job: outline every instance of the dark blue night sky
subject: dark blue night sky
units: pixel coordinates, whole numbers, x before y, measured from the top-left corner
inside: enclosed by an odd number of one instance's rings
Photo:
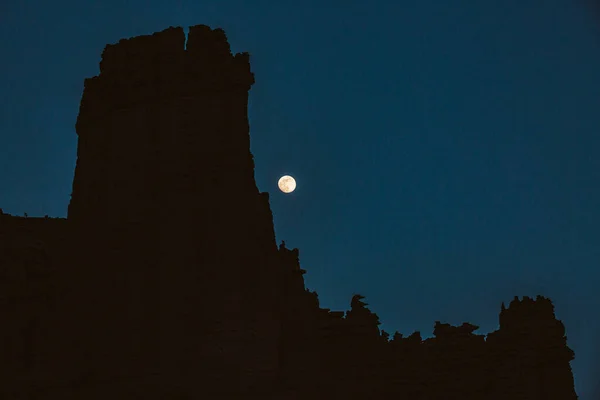
[[[600,12],[582,0],[549,0],[273,1],[45,1],[3,0],[0,9],[0,207],[11,214],[66,216],[75,162],[77,141],[74,127],[85,78],[98,74],[100,55],[105,44],[175,26],[204,24],[225,29],[234,52],[249,51],[256,82],[250,93],[251,138],[259,190],[270,192],[278,241],[285,240],[288,247],[298,247],[308,286],[318,291],[322,307],[347,310],[353,292],[362,293],[383,322],[382,329],[408,334],[419,329],[425,337],[431,336],[435,320],[457,324],[467,321],[481,326],[480,334],[496,330],[501,301],[509,302],[515,296],[544,294],[555,301],[557,315],[566,325],[569,344],[577,354],[574,366],[577,391],[582,400],[592,400],[600,377],[600,257],[600,134]],[[277,179],[287,173],[298,179],[298,190],[287,196],[277,190]]]

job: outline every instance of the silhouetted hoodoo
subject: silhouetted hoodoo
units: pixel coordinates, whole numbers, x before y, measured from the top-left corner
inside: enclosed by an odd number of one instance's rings
[[[224,31],[201,25],[190,28],[187,44],[183,28],[173,28],[151,35],[132,38],[104,48],[99,75],[86,80],[77,123],[78,151],[68,219],[20,217],[0,213],[0,339],[0,398],[11,399],[271,399],[376,398],[576,400],[570,363],[575,355],[567,346],[564,325],[555,318],[552,302],[544,297],[516,299],[507,308],[502,305],[499,329],[486,337],[473,333],[478,327],[465,323],[457,327],[436,321],[433,338],[423,341],[418,331],[406,338],[378,330],[379,317],[368,309],[364,297],[355,294],[346,313],[320,308],[317,293],[306,290],[298,250],[276,245],[268,194],[257,191],[247,112],[248,92],[254,81],[247,53],[232,55]]]

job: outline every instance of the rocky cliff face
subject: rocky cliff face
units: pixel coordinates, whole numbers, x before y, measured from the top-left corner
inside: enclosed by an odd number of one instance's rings
[[[86,354],[85,361],[97,356],[92,368],[100,374],[128,374],[132,369],[166,377],[178,385],[199,385],[195,377],[185,377],[193,371],[209,378],[204,385],[216,383],[226,369],[241,384],[272,376],[278,361],[278,338],[281,288],[272,218],[267,193],[259,193],[254,178],[254,163],[250,148],[247,110],[248,92],[254,81],[247,54],[232,55],[224,31],[196,25],[189,30],[186,47],[183,29],[174,27],[150,36],[136,37],[105,47],[98,76],[86,80],[77,123],[78,156],[68,217],[77,253],[71,264],[86,267],[72,272],[75,298],[88,298],[84,306],[77,306],[81,316],[93,308],[98,317],[80,336],[103,338],[93,354]]]
[[[306,289],[297,249],[276,246],[268,195],[256,189],[247,115],[248,90],[254,82],[247,53],[232,55],[223,30],[191,26],[187,40],[181,27],[121,41],[104,49],[99,75],[86,80],[77,123],[78,151],[68,219],[22,218],[0,214],[0,310],[4,326],[0,334],[0,376],[0,399],[178,399],[291,398],[302,399],[395,397],[417,399],[576,399],[569,362],[574,354],[567,346],[563,324],[555,318],[552,302],[544,298],[516,300],[500,312],[500,329],[485,337],[474,333],[477,327],[467,323],[456,327],[436,321],[433,338],[423,341],[418,331],[406,338],[379,331],[379,320],[360,295],[353,296],[348,313],[320,308],[317,294]]]

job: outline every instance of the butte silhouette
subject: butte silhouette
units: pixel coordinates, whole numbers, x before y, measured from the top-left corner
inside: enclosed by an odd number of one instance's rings
[[[566,344],[565,327],[555,317],[553,303],[545,297],[514,299],[507,308],[502,304],[498,330],[485,336],[473,333],[478,327],[467,323],[457,326],[435,322],[434,337],[423,341],[418,331],[407,337],[380,331],[378,316],[369,310],[361,295],[353,295],[348,312],[320,308],[317,293],[306,290],[298,250],[276,245],[268,194],[259,192],[255,182],[247,112],[248,91],[254,82],[247,53],[232,55],[224,30],[199,25],[190,28],[187,40],[183,28],[170,28],[156,34],[123,40],[104,49],[98,76],[86,80],[76,127],[79,147],[67,219],[20,217],[0,213],[0,372],[0,399],[104,400],[109,399],[402,399],[576,400],[570,362],[575,356]]]

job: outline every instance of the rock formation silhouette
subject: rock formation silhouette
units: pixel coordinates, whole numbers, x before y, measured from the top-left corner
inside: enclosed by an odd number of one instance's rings
[[[424,341],[418,331],[407,337],[380,331],[378,317],[359,294],[353,295],[348,312],[320,308],[317,294],[306,288],[297,250],[276,245],[268,194],[259,192],[254,179],[254,163],[250,148],[247,110],[248,92],[254,81],[247,53],[232,54],[224,31],[201,25],[190,27],[187,42],[183,28],[171,28],[155,34],[122,40],[103,49],[99,75],[86,80],[76,127],[78,138],[77,161],[67,219],[0,214],[0,309],[2,320],[0,355],[0,395],[2,399],[336,399],[498,399],[576,400],[570,363],[575,354],[566,345],[565,327],[555,316],[552,302],[544,297],[516,299],[500,310],[498,330],[486,336],[475,334],[477,326],[467,323],[455,326],[435,321],[434,337]]]

